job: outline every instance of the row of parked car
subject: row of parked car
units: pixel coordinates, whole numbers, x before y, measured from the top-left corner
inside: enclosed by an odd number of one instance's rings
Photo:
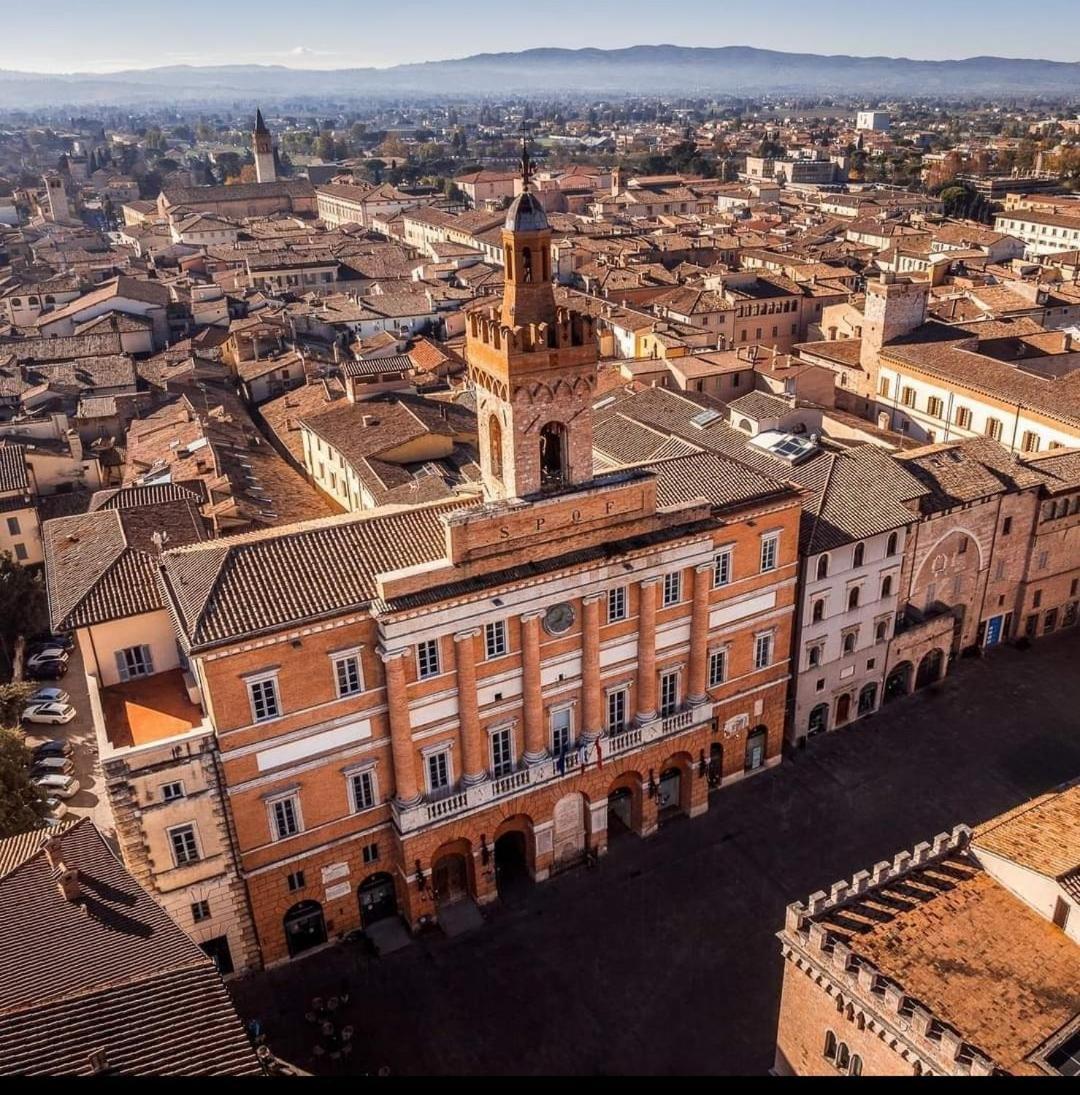
[[[55,739],[41,743],[31,750],[31,779],[47,796],[47,805],[52,818],[58,818],[66,812],[65,800],[72,798],[80,789],[80,784],[74,773],[73,748],[69,740]],[[66,674],[75,642],[72,634],[47,634],[33,637],[28,644],[24,673],[32,681],[60,681]],[[50,725],[64,725],[72,721],[77,713],[68,693],[58,686],[39,688],[28,700],[22,714],[23,724]]]

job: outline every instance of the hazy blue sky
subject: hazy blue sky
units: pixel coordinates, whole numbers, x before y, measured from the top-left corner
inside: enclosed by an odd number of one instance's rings
[[[616,48],[635,44],[748,45],[794,51],[941,59],[985,55],[1080,60],[1079,0],[1040,0],[1027,9],[1008,0],[906,0],[902,3],[847,0],[581,0],[415,0],[319,0],[308,5],[291,0],[184,0],[180,4],[149,0],[52,0],[46,5],[5,3],[0,25],[0,68],[51,72],[100,71],[168,64],[258,63],[323,68],[395,64],[541,46]]]

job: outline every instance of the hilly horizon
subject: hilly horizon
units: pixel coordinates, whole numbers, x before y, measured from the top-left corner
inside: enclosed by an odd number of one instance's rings
[[[464,97],[541,94],[559,97],[572,87],[576,94],[720,95],[813,94],[970,98],[1048,96],[1080,99],[1080,62],[986,56],[934,61],[897,57],[791,53],[744,46],[705,47],[642,45],[618,49],[540,47],[518,52],[483,53],[450,60],[416,62],[381,68],[302,69],[278,65],[173,65],[104,73],[53,74],[0,70],[0,109],[102,105],[120,106],[175,102],[190,106],[259,100],[268,103],[324,98],[339,100],[387,97]]]

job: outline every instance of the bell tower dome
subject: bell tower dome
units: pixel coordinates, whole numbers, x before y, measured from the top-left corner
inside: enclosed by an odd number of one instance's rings
[[[522,191],[508,209],[502,235],[505,270],[504,294],[501,308],[476,309],[469,315],[466,346],[469,374],[476,388],[482,477],[485,496],[490,500],[532,497],[578,486],[592,480],[592,400],[596,385],[598,352],[594,319],[557,303],[551,279],[551,229],[543,207],[531,188],[532,163],[523,137]]]

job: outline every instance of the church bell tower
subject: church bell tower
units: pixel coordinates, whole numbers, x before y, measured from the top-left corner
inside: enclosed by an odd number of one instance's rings
[[[523,138],[522,191],[508,209],[502,235],[505,274],[502,307],[473,311],[468,320],[466,351],[470,377],[475,385],[484,494],[489,500],[527,498],[553,493],[589,482],[592,478],[592,400],[596,386],[598,349],[593,318],[556,303],[551,277],[551,230],[543,206],[531,190],[532,164]]]
[[[256,178],[259,183],[277,182],[276,168],[271,134],[266,126],[261,113],[261,109],[257,109],[256,119],[253,134],[253,148]]]

